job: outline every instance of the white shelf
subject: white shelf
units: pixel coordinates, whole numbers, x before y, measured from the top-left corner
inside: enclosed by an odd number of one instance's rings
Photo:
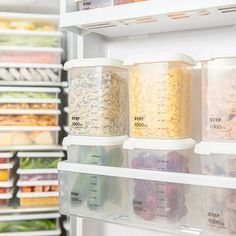
[[[0,86],[25,86],[29,87],[33,86],[48,87],[64,87],[64,83],[62,82],[55,82],[39,81],[40,82],[34,81],[0,81]]]
[[[206,0],[202,1],[190,0],[181,0],[181,2],[174,0],[151,0],[144,2],[128,4],[110,7],[101,8],[84,11],[66,12],[66,0],[62,0],[61,3],[60,22],[60,26],[74,32],[82,34],[84,33],[93,32],[110,37],[117,37],[139,35],[165,32],[186,30],[225,26],[234,26],[236,21],[236,0]]]
[[[40,208],[22,208],[16,207],[18,208],[12,207],[8,207],[6,208],[1,208],[0,210],[0,214],[4,214],[21,213],[35,213],[40,212],[38,213],[45,212],[58,212],[59,208],[57,207],[48,207],[42,208],[44,207]]]
[[[49,150],[51,151],[56,150],[63,150],[62,147],[63,146],[55,145],[18,145],[14,146],[8,146],[0,147],[0,151],[33,151],[46,150],[44,151]]]

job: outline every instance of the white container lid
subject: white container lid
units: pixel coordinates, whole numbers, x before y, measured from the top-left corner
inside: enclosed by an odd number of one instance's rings
[[[43,197],[41,198],[46,197],[59,197],[59,192],[33,192],[35,193],[28,192],[24,193],[20,191],[18,191],[16,197],[19,198],[38,198]]]
[[[0,170],[11,169],[14,167],[15,162],[9,162],[11,163],[6,163],[0,164]]]
[[[67,95],[69,92],[69,88],[68,87],[64,89],[64,91]]]
[[[124,141],[128,138],[127,136],[123,136],[105,137],[99,137],[81,136],[75,136],[69,135],[63,139],[63,146],[79,145],[86,146],[112,146],[123,145]]]
[[[47,168],[43,169],[22,169],[18,168],[16,173],[20,175],[35,174],[58,174],[58,169],[54,168],[50,168],[49,170],[49,168],[45,169]]]
[[[168,62],[181,62],[194,66],[196,63],[192,58],[186,55],[179,53],[157,53],[153,54],[153,53],[151,54],[146,54],[134,55],[129,57],[124,61],[124,65],[127,66],[129,66],[137,64],[149,63]]]
[[[0,51],[16,51],[23,52],[27,51],[34,52],[46,52],[59,53],[63,53],[63,49],[61,48],[55,48],[39,47],[31,47],[15,46],[0,46]]]
[[[24,114],[22,115],[29,114],[37,114],[41,115],[39,114],[52,115],[57,115],[61,114],[61,111],[59,110],[43,109],[0,109],[0,115],[4,115],[2,114],[9,115],[20,115]]]
[[[74,68],[89,67],[113,67],[122,68],[123,70],[123,65],[121,61],[109,58],[89,58],[87,59],[74,59],[69,61],[64,64],[64,68],[65,70],[69,70]]]
[[[0,126],[0,132],[3,131],[59,131],[62,129],[58,126]]]
[[[17,155],[18,158],[30,157],[31,158],[36,158],[40,157],[41,158],[54,157],[56,158],[61,157],[61,158],[65,156],[65,155],[62,151],[60,152],[18,152]]]
[[[58,182],[58,180],[50,180],[34,181],[24,181],[20,180],[17,182],[17,186],[19,187],[32,186],[47,186],[52,185],[56,185],[60,184]]]
[[[44,64],[28,63],[0,63],[0,68],[33,68],[50,69],[62,69],[62,65],[60,64]],[[15,29],[14,31],[16,31]]]
[[[3,158],[6,159],[4,158],[8,159],[13,157],[14,156],[14,152],[0,152],[0,158]]]
[[[69,127],[68,126],[64,126],[63,128],[65,132],[69,133]]]
[[[1,193],[0,195],[0,199],[3,200],[7,200],[12,198],[13,196],[13,190],[11,189],[12,190],[7,193]],[[1,221],[1,216],[0,218],[0,223]]]
[[[57,104],[61,103],[60,99],[45,99],[29,98],[0,98],[0,103],[9,103],[13,104],[18,103],[48,103],[46,104],[50,103]]]
[[[1,181],[0,182],[0,188],[11,188],[13,186],[14,180],[12,179],[8,181],[3,181],[5,182]]]
[[[216,154],[223,154],[236,155],[236,144],[232,142],[209,142],[203,141],[197,144],[196,145],[194,152],[197,154],[207,155]]]
[[[186,139],[172,140],[167,140],[147,139],[138,139],[130,138],[124,142],[123,148],[126,149],[131,150],[138,149],[147,150],[145,149],[152,150],[169,150],[174,151],[181,150],[185,150],[189,149],[194,148],[195,144],[195,142],[194,140],[190,138]]]
[[[67,113],[69,113],[69,107],[64,107],[64,111]]]
[[[60,89],[58,88],[42,87],[0,87],[0,92],[29,92],[27,93],[37,92],[54,93],[60,93]]]

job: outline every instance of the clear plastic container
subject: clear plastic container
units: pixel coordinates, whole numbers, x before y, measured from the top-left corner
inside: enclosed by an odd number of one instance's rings
[[[148,54],[144,55],[139,55],[128,58],[124,64],[128,67],[129,73],[129,93],[130,103],[129,107],[130,111],[130,136],[136,138],[144,138],[175,139],[191,137],[191,118],[192,72],[194,61],[188,56],[181,54]]]
[[[39,126],[0,126],[0,147],[9,146],[33,145],[57,145],[58,143],[58,134],[60,130],[60,127],[55,127],[49,126],[51,127]]]
[[[17,195],[17,199],[18,197],[20,202],[20,207],[43,207],[58,206],[59,202],[59,193],[57,192],[35,192],[33,193],[29,192],[23,193],[20,191],[18,191]]]
[[[45,98],[45,101],[49,99],[54,99],[58,98],[58,94],[60,93],[60,89],[58,88],[54,88],[34,87],[0,87],[0,99],[6,99],[4,98],[12,99],[41,99],[41,102],[38,103],[41,103]],[[35,100],[36,103],[37,100]],[[17,101],[20,102],[22,101]]]
[[[11,47],[1,46],[0,49],[0,63],[27,63],[48,64],[59,64],[61,63],[61,59],[62,49],[58,48],[41,48],[33,47],[35,48],[25,47]]]
[[[71,206],[85,214],[89,214],[96,211],[100,214],[106,214],[112,211],[116,211],[120,206],[118,200],[116,203],[116,199],[122,191],[120,183],[116,181],[116,178],[110,178],[102,176],[81,174],[79,175],[73,174],[70,176],[66,176],[69,189],[68,192],[68,196]],[[67,146],[68,159],[70,162],[91,165],[99,165],[117,167],[121,167],[126,165],[126,160],[122,147],[124,140],[128,137],[127,136],[106,138],[101,137],[97,138],[93,137],[83,137],[69,136],[63,140],[63,145]]]
[[[17,109],[0,109],[0,126],[57,126],[59,122],[59,120],[60,110],[50,110],[28,109],[19,110]]]
[[[180,223],[181,218],[185,216],[188,210],[185,200],[185,196],[188,189],[183,185],[171,183],[140,180],[130,180],[130,187],[129,205],[130,219],[140,221],[145,221],[151,224],[175,224]],[[136,139],[128,139],[124,144],[123,148],[128,150],[129,168],[142,169],[161,171],[189,173],[188,162],[193,156],[193,150],[195,143],[193,139],[171,140],[166,140]]]
[[[9,162],[11,163],[0,164],[0,181],[10,181],[10,180],[12,176],[12,170],[14,166],[14,162]]]
[[[14,152],[0,152],[0,164],[7,163],[9,163],[11,159],[14,155]]]
[[[57,167],[58,162],[60,162],[64,156],[65,156],[63,152],[18,152],[17,155],[18,158],[20,158],[20,168],[23,169],[56,169]]]
[[[57,169],[48,169],[44,168],[42,169],[19,169],[17,170],[17,174],[20,175],[19,178],[20,181],[37,181],[54,180],[58,180],[58,173]]]
[[[9,204],[10,199],[12,199],[13,195],[13,191],[9,191],[5,193],[1,193],[0,196],[0,208],[3,207],[7,207]],[[1,225],[0,228],[1,230]]]
[[[223,50],[219,50],[211,52],[202,62],[202,88],[203,126],[203,139],[207,141],[235,141],[236,139],[236,101],[236,83],[235,79],[236,67],[236,47],[231,49]]]
[[[124,70],[120,61],[106,58],[99,58],[95,59],[71,60],[65,64],[64,68],[69,71],[70,84],[69,107],[69,121],[70,133],[71,135],[92,136],[119,136],[127,134],[128,104],[127,89],[127,75],[126,70]]]
[[[58,64],[45,65],[41,64],[24,64],[18,63],[20,64],[10,63],[0,63],[0,81],[10,82],[14,81],[19,82],[25,81],[26,82],[60,82],[61,78],[61,73],[62,65]]]
[[[42,235],[57,235],[58,227],[59,229],[59,224],[58,220],[61,214],[55,213],[34,214],[30,213],[32,214],[18,214],[6,215],[0,216],[0,235],[7,235],[11,233],[17,235],[17,233],[22,236],[24,232],[26,236],[31,234],[27,234],[32,232],[31,236],[32,235],[39,236],[40,234],[37,234],[38,231]]]
[[[204,232],[208,235],[236,235],[236,206],[235,202],[236,198],[236,190],[234,189],[212,188],[208,187],[203,193],[203,220]],[[195,153],[201,155],[202,167],[202,173],[206,175],[225,176],[236,177],[236,147],[235,143],[211,142],[202,142],[197,144],[195,148]]]
[[[4,182],[0,182],[0,196],[5,196],[2,194],[4,194],[8,193],[13,192],[11,191],[13,186],[13,182],[14,182],[12,178],[11,180]]]

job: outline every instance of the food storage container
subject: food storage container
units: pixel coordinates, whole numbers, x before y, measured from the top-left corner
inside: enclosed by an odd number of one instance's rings
[[[130,102],[129,106],[130,124],[130,136],[136,138],[143,138],[174,139],[187,138],[191,136],[191,108],[192,72],[194,61],[188,56],[181,54],[158,54],[150,54],[133,56],[127,59],[124,64],[128,67],[129,75],[129,94]]]
[[[19,176],[19,180],[24,181],[36,181],[53,180],[58,180],[58,173],[57,169],[49,169],[43,168],[45,169],[17,169],[17,173]]]
[[[45,109],[47,110],[33,109],[25,109],[21,110],[15,109],[0,109],[0,126],[57,126],[59,122],[59,120],[60,110],[53,110]]]
[[[87,10],[92,9],[105,7],[117,5],[131,3],[144,1],[146,0],[74,0],[74,2],[77,6],[79,11],[80,10]]]
[[[54,145],[58,144],[58,132],[60,131],[60,127],[56,126],[55,127],[49,126],[48,127],[44,126],[0,126],[0,147],[6,146],[10,146],[33,145]]]
[[[11,192],[13,185],[14,181],[12,178],[11,180],[3,182],[1,180],[0,185],[0,196],[4,196],[2,195],[10,192]]]
[[[13,168],[15,163],[13,162],[9,162],[11,163],[0,164],[0,181],[10,181],[10,180],[12,176],[12,170]]]
[[[236,235],[236,203],[236,190],[234,189],[212,188],[208,187],[203,193],[203,219],[204,233],[207,235],[219,234],[222,235]],[[202,173],[206,175],[225,176],[236,177],[236,147],[235,143],[211,142],[206,142],[204,141],[196,145],[195,152],[201,156],[202,166]]]
[[[6,215],[0,216],[0,235],[13,235],[13,233],[15,233],[14,235],[39,236],[46,235],[44,236],[56,235],[60,234],[59,225],[58,219],[60,218],[60,214],[58,213],[47,213],[41,214],[37,213],[31,214],[33,213],[29,214],[16,214]]]
[[[20,207],[43,207],[58,206],[59,202],[59,193],[57,192],[24,192],[18,191],[17,195],[17,199],[18,197],[20,202]]]
[[[13,195],[13,191],[12,190],[5,193],[0,193],[0,208],[3,207],[7,207],[9,204],[10,199],[12,199]],[[0,233],[1,231],[1,221],[0,223]]]
[[[42,47],[53,48],[57,48],[61,47],[61,41],[62,33],[60,32],[36,32],[9,30],[0,31],[0,46],[13,46],[34,47]]]
[[[18,152],[17,155],[18,158],[20,158],[20,168],[23,169],[57,169],[57,165],[62,159],[65,156],[63,152]]]
[[[105,58],[97,58],[95,59],[71,60],[65,64],[64,68],[69,71],[70,88],[69,103],[69,121],[70,133],[71,135],[92,136],[118,136],[127,134],[127,117],[128,111],[127,88],[126,72],[123,68],[121,62],[116,60]]]
[[[203,126],[203,139],[207,141],[235,141],[236,139],[236,83],[235,79],[236,65],[236,48],[229,48],[231,49],[217,50],[208,53],[210,54],[202,58],[202,88]]]
[[[24,101],[19,101],[19,99],[36,99],[34,100],[30,100],[33,102],[25,102],[28,103],[42,103],[45,99],[45,101],[48,99],[57,99],[60,92],[60,89],[58,88],[54,88],[36,87],[0,87],[0,98],[2,102],[4,98],[5,104],[6,102],[7,104],[6,99],[15,99],[15,101],[22,102]],[[47,103],[49,102],[44,102]]]
[[[61,55],[63,51],[61,48],[49,48],[29,47],[16,47],[10,46],[12,47],[4,46],[0,46],[0,63],[27,63],[48,64],[60,64],[61,62]]]
[[[14,155],[14,152],[0,152],[0,164],[7,163],[9,163],[11,159]]]
[[[129,209],[131,220],[136,221],[148,222],[151,224],[175,224],[179,223],[182,217],[186,215],[188,210],[185,201],[185,197],[187,189],[184,185],[171,183],[141,180],[130,180]],[[193,139],[171,140],[136,139],[131,138],[124,142],[124,149],[128,150],[128,160],[130,168],[172,172],[182,172],[187,173],[189,172],[188,165],[193,155],[193,150],[195,143]]]
[[[60,82],[61,78],[61,73],[62,65],[58,64],[47,64],[49,65],[41,64],[28,64],[22,63],[24,64],[18,63],[0,63],[0,82],[10,82],[14,81],[15,83],[26,82],[37,82],[37,83],[41,82],[45,83],[46,82]]]
[[[65,185],[67,183],[67,189],[68,199],[64,199],[69,205],[72,208],[83,215],[93,214],[95,211],[99,214],[108,214],[119,210],[121,206],[123,187],[120,181],[117,181],[117,178],[86,174],[80,174],[72,173],[61,179],[60,185],[64,181]],[[127,137],[115,137],[107,138],[101,137],[97,138],[93,137],[85,137],[69,136],[63,140],[63,145],[67,146],[68,160],[71,162],[89,165],[100,165],[116,167],[121,167],[126,165],[126,159],[122,147],[124,141]]]

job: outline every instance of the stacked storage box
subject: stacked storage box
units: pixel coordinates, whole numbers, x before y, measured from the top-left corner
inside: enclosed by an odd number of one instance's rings
[[[236,116],[235,112],[236,96],[236,82],[235,78],[236,54],[236,48],[232,48],[225,50],[217,50],[210,52],[208,56],[202,59],[202,97],[203,119],[203,141],[196,145],[195,152],[201,156],[202,164],[202,173],[208,175],[236,177],[236,143]],[[236,190],[213,188],[207,188],[203,195],[204,208],[203,215],[204,213],[203,222],[204,230],[206,234],[213,235],[220,233],[227,235],[236,235],[236,206],[235,202],[236,198]]]

